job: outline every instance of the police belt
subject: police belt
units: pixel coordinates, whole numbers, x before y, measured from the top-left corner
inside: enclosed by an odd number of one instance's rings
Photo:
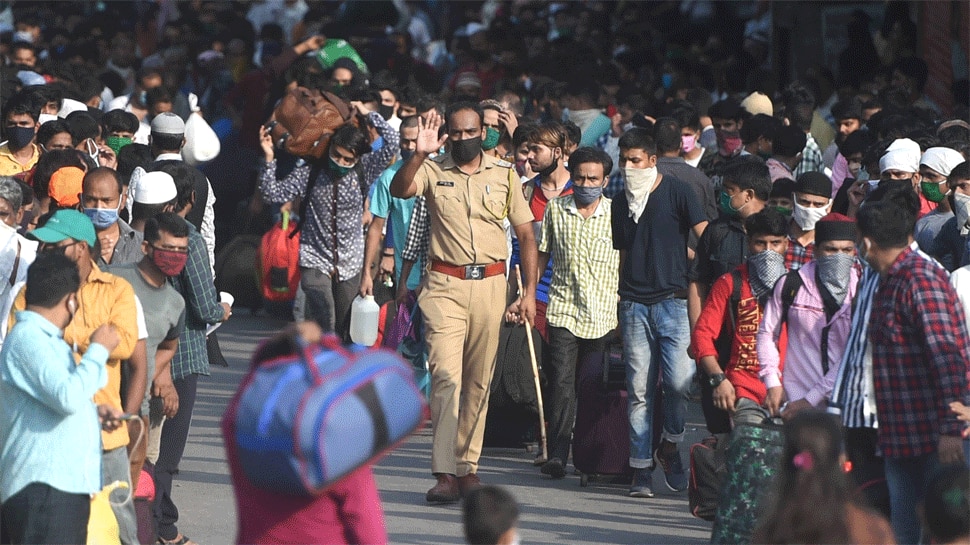
[[[504,261],[494,263],[486,265],[478,265],[458,266],[449,264],[438,260],[433,260],[431,266],[430,270],[461,279],[478,280],[499,275],[504,275],[506,271],[506,265]]]

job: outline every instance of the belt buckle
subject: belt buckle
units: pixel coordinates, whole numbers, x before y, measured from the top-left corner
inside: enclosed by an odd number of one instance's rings
[[[477,265],[465,266],[465,279],[469,279],[476,280],[484,278],[485,270],[485,266]]]

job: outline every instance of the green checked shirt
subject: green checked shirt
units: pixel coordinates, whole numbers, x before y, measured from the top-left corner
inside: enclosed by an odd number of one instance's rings
[[[553,271],[546,314],[547,321],[551,326],[565,328],[578,338],[598,339],[617,327],[617,294],[619,270],[619,252],[613,248],[611,225],[611,200],[603,197],[590,218],[583,218],[576,208],[572,195],[555,198],[547,204],[539,237],[538,250],[552,255]]]
[[[172,380],[180,380],[191,374],[209,375],[209,364],[206,346],[206,329],[208,325],[220,322],[224,310],[219,304],[218,296],[214,283],[209,262],[208,251],[203,238],[193,226],[189,224],[188,260],[184,269],[179,275],[169,278],[169,282],[183,297],[185,304],[185,318],[184,329],[180,337],[176,353],[171,362]]]

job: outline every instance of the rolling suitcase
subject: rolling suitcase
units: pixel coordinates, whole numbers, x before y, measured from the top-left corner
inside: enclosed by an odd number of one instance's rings
[[[782,425],[767,420],[763,425],[740,424],[732,431],[725,455],[725,476],[718,499],[711,540],[711,544],[728,544],[745,545],[749,543],[766,497],[772,487],[772,483],[779,470],[784,447],[784,434]]]
[[[625,371],[621,351],[615,350],[590,354],[580,365],[577,375],[577,406],[572,448],[574,466],[580,473],[580,486],[587,486],[591,477],[595,478],[601,475],[613,476],[612,482],[630,484],[633,471],[629,468],[630,436]]]

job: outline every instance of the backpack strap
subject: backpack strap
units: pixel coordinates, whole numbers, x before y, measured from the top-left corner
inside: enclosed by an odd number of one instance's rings
[[[787,325],[789,310],[793,303],[798,292],[803,285],[803,281],[798,271],[796,270],[787,273],[784,278],[784,283],[782,289],[781,297],[782,311],[780,324]]]
[[[731,327],[732,335],[736,328],[738,308],[741,298],[742,279],[740,270],[736,268],[730,272],[732,280],[732,291],[728,301],[728,309],[730,313],[731,321]]]
[[[307,215],[307,211],[312,192],[316,184],[320,173],[323,167],[323,162],[319,160],[311,163],[308,178],[307,186],[300,204],[299,211],[299,216],[297,224],[293,230],[289,235],[289,239],[295,237],[302,229],[306,221]]]

